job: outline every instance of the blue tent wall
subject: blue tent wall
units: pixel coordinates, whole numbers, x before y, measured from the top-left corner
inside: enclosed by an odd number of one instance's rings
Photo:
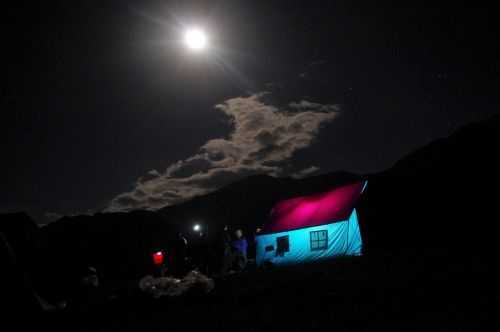
[[[311,227],[269,234],[260,235],[256,237],[256,264],[260,265],[267,261],[277,265],[285,265],[325,259],[337,256],[354,255],[361,256],[362,242],[356,210],[354,208],[348,220]],[[321,250],[311,250],[311,243],[310,232],[327,230],[328,234],[328,248]],[[283,236],[289,236],[289,251],[282,254],[284,255],[277,255],[277,238]],[[275,250],[269,251],[264,250],[269,246],[273,246]]]

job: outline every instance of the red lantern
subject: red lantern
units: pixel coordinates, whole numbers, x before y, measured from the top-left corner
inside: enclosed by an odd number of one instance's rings
[[[163,264],[164,259],[164,255],[162,251],[158,251],[153,254],[153,261],[155,265],[159,266]]]

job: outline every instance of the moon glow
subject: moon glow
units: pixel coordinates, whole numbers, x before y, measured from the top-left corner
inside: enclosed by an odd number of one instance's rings
[[[187,47],[192,50],[195,51],[199,51],[204,49],[207,45],[207,37],[203,30],[196,28],[191,28],[193,29],[188,29],[185,33],[184,37],[184,41]]]

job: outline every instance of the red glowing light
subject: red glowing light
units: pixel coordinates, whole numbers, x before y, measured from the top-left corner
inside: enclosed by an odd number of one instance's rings
[[[158,251],[153,254],[153,261],[155,265],[162,265],[164,260],[164,253],[162,251]]]

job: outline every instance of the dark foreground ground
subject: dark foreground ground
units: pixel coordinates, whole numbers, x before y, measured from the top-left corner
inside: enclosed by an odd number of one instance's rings
[[[209,295],[196,295],[174,298],[153,299],[137,294],[114,300],[87,312],[64,312],[45,314],[32,320],[38,327],[53,331],[170,331],[174,330],[253,331],[269,330],[282,331],[402,331],[410,330],[427,331],[497,331],[500,300],[495,272],[491,268],[493,262],[435,253],[421,254],[402,254],[398,257],[383,254],[330,261],[319,264],[298,266],[276,269],[251,271],[216,280],[216,289]]]

